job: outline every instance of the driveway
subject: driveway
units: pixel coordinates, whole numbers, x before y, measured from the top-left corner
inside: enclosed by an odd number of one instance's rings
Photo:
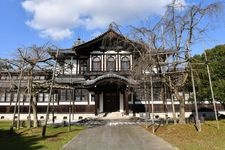
[[[67,144],[63,147],[63,150],[174,150],[175,148],[171,146],[171,145],[160,138],[150,133],[143,128],[137,125],[118,125],[116,126],[100,126],[92,128],[89,128],[80,133],[80,134]]]

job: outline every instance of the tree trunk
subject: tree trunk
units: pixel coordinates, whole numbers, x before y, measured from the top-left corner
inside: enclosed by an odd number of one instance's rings
[[[33,96],[33,100],[31,104],[33,112],[33,127],[38,127],[38,123],[37,110],[37,105],[36,98],[37,97]]]
[[[186,123],[185,120],[185,101],[184,97],[180,95],[176,89],[175,88],[174,93],[175,95],[180,104],[179,111],[180,112],[179,117],[179,124],[185,124]]]
[[[185,120],[185,101],[186,100],[182,99],[178,102],[180,102],[180,108],[179,112],[180,110],[179,120],[179,124],[185,124],[186,123]]]

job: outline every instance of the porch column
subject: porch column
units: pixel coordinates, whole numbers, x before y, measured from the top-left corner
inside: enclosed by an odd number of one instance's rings
[[[125,111],[125,115],[129,115],[129,111],[128,98],[128,91],[126,89],[124,92],[124,101]]]
[[[133,116],[136,116],[136,111],[135,104],[135,100],[133,92],[133,91],[132,89],[131,93],[132,107],[133,112]]]
[[[95,115],[97,116],[99,112],[99,93],[97,92],[95,92]]]

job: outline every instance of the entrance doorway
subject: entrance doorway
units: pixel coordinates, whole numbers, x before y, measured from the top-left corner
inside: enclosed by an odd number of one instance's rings
[[[118,92],[105,92],[104,95],[103,102],[103,106],[104,112],[114,112],[119,110],[119,96]]]

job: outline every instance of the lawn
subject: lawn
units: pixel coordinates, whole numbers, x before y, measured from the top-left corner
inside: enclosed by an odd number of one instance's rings
[[[162,137],[162,138],[181,150],[220,150],[225,149],[225,120],[223,120],[219,122],[220,127],[219,131],[216,127],[216,122],[214,121],[208,121],[202,124],[202,130],[201,132],[197,132],[195,127],[194,124],[190,124],[180,125],[179,124],[175,125],[167,125],[159,127],[156,132],[156,135]],[[151,131],[151,129],[148,130]]]
[[[46,134],[46,138],[42,138],[41,135],[42,128],[33,128],[29,129],[25,128],[17,130],[11,135],[7,134],[9,133],[8,129],[9,129],[10,122],[6,122],[2,121],[0,123],[0,149],[7,150],[15,149],[22,150],[26,150],[45,149],[56,150],[61,148],[62,146],[68,142],[82,130],[85,129],[81,126],[71,126],[72,131],[68,133],[68,127],[48,127],[47,130]]]

